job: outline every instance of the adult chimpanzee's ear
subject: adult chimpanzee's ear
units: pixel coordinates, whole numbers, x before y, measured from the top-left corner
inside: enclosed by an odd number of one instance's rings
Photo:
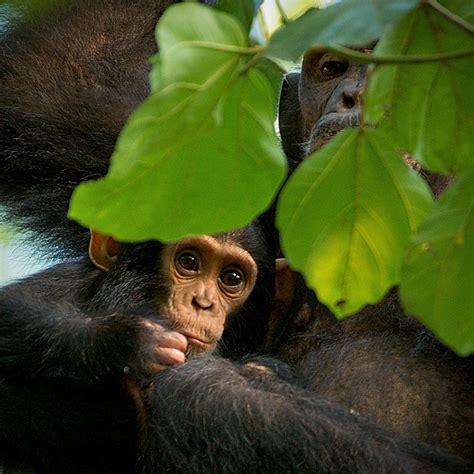
[[[298,93],[300,74],[293,72],[286,75],[283,80],[280,94],[279,107],[279,129],[283,148],[285,153],[290,160],[300,161],[302,159],[303,125]]]
[[[89,257],[93,264],[101,270],[108,271],[113,262],[115,261],[120,250],[120,245],[113,237],[91,230],[91,234],[89,246]]]
[[[280,258],[276,260],[275,289],[275,308],[278,308],[278,313],[289,308],[293,301],[298,273],[290,267],[287,260],[284,258]]]

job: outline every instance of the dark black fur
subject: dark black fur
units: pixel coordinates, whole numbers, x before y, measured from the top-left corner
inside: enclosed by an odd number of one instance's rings
[[[67,202],[74,186],[80,181],[104,175],[117,134],[132,109],[147,95],[147,58],[155,49],[152,31],[163,7],[172,2],[144,0],[76,0],[67,9],[13,28],[0,43],[0,198],[9,220],[41,239],[49,253],[56,251],[64,257],[81,256],[80,260],[64,263],[0,290],[0,453],[8,470],[28,466],[41,473],[77,473],[184,472],[464,472],[471,468],[431,448],[400,438],[301,387],[290,368],[274,359],[240,363],[213,358],[192,361],[148,380],[143,368],[147,360],[147,337],[137,327],[141,318],[159,318],[153,311],[153,298],[160,279],[155,274],[160,245],[153,243],[127,247],[109,273],[102,273],[85,260],[88,233],[66,219]],[[262,257],[259,285],[239,323],[224,334],[221,353],[234,358],[259,346],[271,298],[270,248],[253,253]],[[126,379],[136,382],[146,412],[141,414],[136,395],[123,386],[124,367],[128,367]],[[267,246],[256,230],[251,230],[252,245]],[[137,410],[145,437],[139,437]]]
[[[294,383],[290,384],[278,377],[288,378],[288,367],[275,361],[257,360],[252,364],[236,365],[224,360],[196,360],[170,370],[157,377],[150,399],[148,442],[144,454],[146,473],[157,472],[158,466],[163,472],[208,473],[304,473],[315,472],[342,473],[469,472],[469,466],[439,454],[435,449],[415,442],[399,439],[362,417],[352,414],[322,397],[318,397]]]
[[[69,379],[35,376],[25,377],[12,375],[0,378],[0,470],[1,474],[49,473],[118,473],[129,474],[137,471],[136,466],[139,452],[135,405],[124,389],[119,384],[113,391],[110,386],[107,390],[99,384],[88,385]]]

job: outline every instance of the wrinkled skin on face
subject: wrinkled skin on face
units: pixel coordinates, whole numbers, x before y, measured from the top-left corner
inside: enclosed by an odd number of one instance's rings
[[[304,57],[301,73],[290,73],[283,80],[279,109],[279,126],[284,150],[290,162],[291,170],[307,156],[318,149],[340,131],[348,127],[357,127],[360,122],[361,105],[360,100],[364,88],[368,65],[360,64],[336,57],[333,53],[310,52]],[[364,53],[371,50],[363,49]]]
[[[190,237],[171,245],[167,245],[163,251],[160,274],[164,276],[166,298],[158,303],[158,314],[165,315],[172,329],[184,335],[188,341],[188,355],[194,355],[213,351],[230,319],[245,302],[254,288],[257,277],[257,266],[251,255],[228,235],[214,237],[208,236]]]
[[[299,100],[303,122],[303,138],[305,143],[304,152],[307,155],[318,149],[340,131],[349,127],[358,127],[360,119],[360,97],[363,91],[367,69],[367,65],[355,63],[341,59],[332,54],[310,53],[304,57],[299,90]]]

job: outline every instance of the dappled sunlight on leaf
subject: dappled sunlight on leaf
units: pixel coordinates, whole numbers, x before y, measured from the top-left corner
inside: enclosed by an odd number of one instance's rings
[[[283,191],[279,204],[277,218],[285,253],[294,267],[303,272],[309,285],[317,292],[318,298],[338,316],[348,315],[357,311],[367,304],[377,302],[390,287],[397,283],[404,249],[410,235],[432,206],[432,201],[429,190],[423,180],[407,166],[395,152],[391,150],[386,136],[373,129],[345,130],[331,142],[309,158],[298,168]]]

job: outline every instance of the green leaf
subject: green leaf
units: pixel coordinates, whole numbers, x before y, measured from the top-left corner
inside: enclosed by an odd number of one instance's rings
[[[208,86],[209,81],[215,81],[222,76],[224,86],[236,69],[242,55],[236,50],[227,50],[231,48],[236,49],[247,46],[247,36],[239,22],[232,16],[203,5],[188,3],[169,7],[159,21],[156,32],[157,42],[161,51],[151,59],[154,67],[151,73],[152,92],[157,92],[168,87],[177,87],[183,89],[187,87],[196,91],[200,88]]]
[[[320,300],[338,316],[344,316],[355,312],[367,304],[377,302],[390,287],[397,283],[404,249],[412,232],[430,209],[432,202],[430,192],[423,180],[407,166],[390,147],[386,136],[373,129],[352,130],[344,131],[300,165],[283,190],[277,210],[277,224],[280,230],[283,250],[293,266],[304,274],[307,282],[316,292]]]
[[[472,86],[474,79],[474,61],[472,56],[464,59],[423,64],[380,66],[371,74],[364,105],[364,120],[369,123],[379,124],[392,132],[395,145],[423,163],[432,171],[450,174],[457,173],[470,168],[474,165],[474,97]],[[375,54],[398,54],[403,55],[432,54],[460,50],[474,49],[474,38],[424,5],[388,33],[380,42],[375,50]]]
[[[314,9],[310,10],[296,20],[284,26],[274,34],[270,40],[267,54],[288,60],[296,60],[308,49],[317,44],[363,45],[380,37],[386,26],[398,21],[408,12],[417,6],[420,0],[388,0],[376,2],[372,0],[347,0],[324,9]]]
[[[229,15],[195,4],[184,4],[167,9],[158,27],[157,33],[161,47],[159,70],[158,90],[140,106],[126,126],[118,142],[107,177],[94,183],[85,183],[78,187],[72,198],[70,216],[85,225],[129,241],[156,239],[164,241],[176,240],[188,234],[214,233],[245,225],[269,205],[285,174],[285,162],[273,128],[276,91],[259,71],[253,70],[242,76],[238,77],[241,49],[245,44],[245,36],[237,21]]]
[[[162,64],[159,72],[162,80],[162,86],[166,87],[175,83],[190,81],[194,84],[204,84],[210,79],[212,71],[218,74],[224,64],[230,59],[240,58],[236,51],[227,51],[225,46],[236,47],[242,47],[247,45],[247,36],[240,23],[232,16],[199,4],[173,5],[166,10],[159,22],[156,33],[157,42],[160,46],[160,53]]]
[[[230,14],[239,19],[246,29],[249,32],[254,18],[264,0],[220,0],[217,6],[218,9],[226,12]]]
[[[277,62],[272,61],[270,58],[262,58],[256,66],[257,70],[261,71],[270,82],[274,90],[279,94],[281,87],[282,79],[283,75],[289,71],[283,68],[283,66]],[[275,107],[277,107],[277,102],[275,102]]]
[[[97,182],[82,184],[74,193],[70,215],[82,223],[127,241],[156,239],[165,242],[177,240],[188,234],[211,234],[243,226],[269,206],[286,173],[286,163],[273,128],[275,95],[264,76],[259,71],[251,70],[227,90],[221,99],[219,121],[200,115],[202,125],[187,135],[180,134],[180,126],[173,127],[165,143],[157,138],[156,149],[150,148],[133,169],[124,174],[120,170]],[[184,114],[180,113],[172,118],[179,122]]]
[[[441,198],[435,209],[420,226],[409,250],[406,264],[402,267],[402,276],[400,289],[402,301],[408,313],[416,316],[446,344],[459,354],[465,356],[474,353],[474,174],[472,170],[459,178]]]
[[[241,57],[239,49],[246,46],[246,37],[239,23],[231,16],[198,4],[182,4],[172,6],[165,11],[157,27],[157,37],[160,48],[159,61],[154,61],[155,66],[152,71],[151,78],[157,89],[134,113],[122,132],[112,159],[108,177],[112,179],[122,179],[136,166],[143,166],[143,163],[158,161],[164,156],[171,156],[177,141],[186,143],[202,129],[212,127],[220,120],[218,103],[239,69]]]

